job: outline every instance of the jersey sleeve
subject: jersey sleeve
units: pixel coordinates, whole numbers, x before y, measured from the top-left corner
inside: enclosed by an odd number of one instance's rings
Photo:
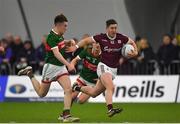
[[[85,57],[87,53],[86,49],[83,50],[83,52],[82,50],[78,56],[80,59],[86,58]]]
[[[100,42],[101,40],[101,34],[96,35],[92,36],[92,39],[96,42]]]
[[[51,49],[58,48],[58,40],[60,40],[54,37],[51,36],[47,38],[47,44],[49,45]]]
[[[128,42],[129,38],[127,36],[123,35],[121,35],[122,42],[125,44]]]

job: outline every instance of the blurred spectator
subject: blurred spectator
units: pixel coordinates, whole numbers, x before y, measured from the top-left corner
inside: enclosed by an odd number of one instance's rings
[[[14,41],[13,41],[11,46],[13,55],[12,54],[12,59],[11,64],[13,65],[15,61],[16,63],[17,59],[17,58],[20,52],[23,47],[23,43],[20,36],[15,36],[14,39]]]
[[[156,64],[152,62],[154,61],[150,61],[155,59],[155,55],[152,49],[152,46],[151,48],[146,38],[142,38],[140,41],[140,47],[139,56],[137,58],[138,64],[137,66],[138,74],[153,74],[154,68],[154,64]]]
[[[175,55],[177,55],[174,60],[170,63],[170,70],[171,74],[180,74],[180,45],[179,47],[177,37],[174,37],[172,41],[172,43],[175,47]]]
[[[4,47],[0,46],[0,53],[3,52],[4,52]]]
[[[119,66],[117,70],[117,74],[120,75],[129,75],[136,74],[136,69],[135,71],[136,67],[136,60],[134,58],[128,59],[127,59],[123,57],[121,57],[119,61]]]
[[[178,57],[175,46],[172,43],[172,38],[169,34],[165,34],[163,37],[163,43],[159,48],[157,54],[159,65],[160,69],[160,73],[163,74],[168,74],[169,66],[172,60],[176,60]]]
[[[180,60],[180,45],[178,45],[178,41],[176,37],[174,37],[172,41],[172,43],[175,47],[175,51],[177,52],[175,52],[177,56],[176,59],[179,60]]]
[[[138,34],[135,38],[135,42],[137,46],[138,52],[140,51],[140,42],[141,38]]]
[[[178,34],[177,36],[176,34],[177,44],[179,47],[180,45],[180,34]]]
[[[24,46],[19,53],[17,59],[17,64],[16,69],[17,67],[16,74],[18,70],[23,68],[27,66],[28,65],[32,66],[34,70],[33,70],[34,72],[37,68],[35,49],[34,49],[31,41],[28,40],[24,42]]]
[[[44,57],[45,59],[45,47],[47,35],[44,35],[41,40],[41,44],[37,47],[36,52],[36,58],[38,66],[37,68],[40,75],[42,74],[42,72],[43,66],[45,62]]]
[[[10,47],[12,47],[14,40],[14,38],[12,34],[10,33],[6,33],[5,36],[5,38],[8,43]]]
[[[1,75],[6,75],[10,74],[11,70],[10,63],[9,63],[12,56],[12,51],[10,47],[8,46],[8,42],[4,39],[1,40],[1,45],[4,49],[4,50],[0,55],[0,71]]]

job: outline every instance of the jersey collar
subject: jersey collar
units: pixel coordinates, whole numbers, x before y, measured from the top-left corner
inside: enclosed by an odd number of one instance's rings
[[[115,40],[116,38],[116,34],[113,38],[108,35],[108,33],[106,33],[107,37],[111,40]]]
[[[53,32],[57,35],[59,35],[53,28],[52,31]]]

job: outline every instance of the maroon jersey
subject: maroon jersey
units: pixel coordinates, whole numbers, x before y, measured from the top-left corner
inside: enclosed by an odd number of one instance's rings
[[[128,37],[123,35],[119,33],[117,33],[115,38],[113,39],[110,38],[106,35],[108,34],[101,33],[101,34],[93,36],[93,39],[100,44],[102,52],[101,55],[101,62],[102,62],[108,66],[112,68],[116,68],[119,64],[119,60],[121,56],[121,52],[120,52],[123,45],[127,43],[128,41]]]

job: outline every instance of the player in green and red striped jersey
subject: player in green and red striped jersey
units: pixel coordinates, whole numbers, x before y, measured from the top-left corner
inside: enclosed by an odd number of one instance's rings
[[[100,62],[100,58],[99,57],[101,53],[101,51],[99,43],[96,43],[89,45],[76,56],[71,62],[71,63],[74,67],[76,65],[78,61],[82,60],[83,62],[83,67],[80,73],[78,78],[77,78],[76,82],[74,82],[73,86],[75,85],[81,87],[85,86],[89,86],[91,87],[95,86],[95,85],[98,80],[98,76],[96,72],[98,63]],[[84,93],[76,91],[73,91],[72,96],[73,101],[76,101],[81,104],[87,101],[90,97],[90,96]],[[63,119],[62,114],[59,118],[59,120],[61,120]]]
[[[74,84],[74,85],[76,84],[82,87],[83,86],[95,86],[96,83],[98,79],[98,76],[96,72],[98,63],[100,62],[100,60],[99,56],[101,52],[99,43],[95,43],[91,45],[86,46],[88,47],[82,51],[79,55],[74,58],[71,62],[71,63],[74,67],[80,59],[81,60],[83,61],[83,67],[79,75],[79,76]],[[80,92],[76,91],[73,91],[72,97],[74,101],[76,99],[78,103],[82,103],[86,102],[89,98],[90,96],[84,93],[82,93],[79,95]]]
[[[67,18],[62,14],[55,16],[54,22],[54,26],[52,30],[50,32],[47,38],[47,41],[45,47],[46,51],[45,64],[43,67],[42,78],[42,83],[39,83],[34,76],[32,72],[32,67],[30,66],[26,67],[26,68],[19,71],[18,75],[25,75],[29,76],[35,90],[40,97],[45,97],[49,89],[52,81],[57,81],[61,85],[64,90],[64,103],[63,118],[62,122],[74,122],[79,121],[79,118],[72,117],[70,113],[70,109],[71,105],[72,97],[71,82],[69,78],[68,72],[69,71],[73,71],[76,69],[66,60],[65,51],[65,44],[66,44],[64,40],[63,35],[66,31],[67,30],[68,22]],[[67,72],[66,65],[68,69],[68,70]]]

